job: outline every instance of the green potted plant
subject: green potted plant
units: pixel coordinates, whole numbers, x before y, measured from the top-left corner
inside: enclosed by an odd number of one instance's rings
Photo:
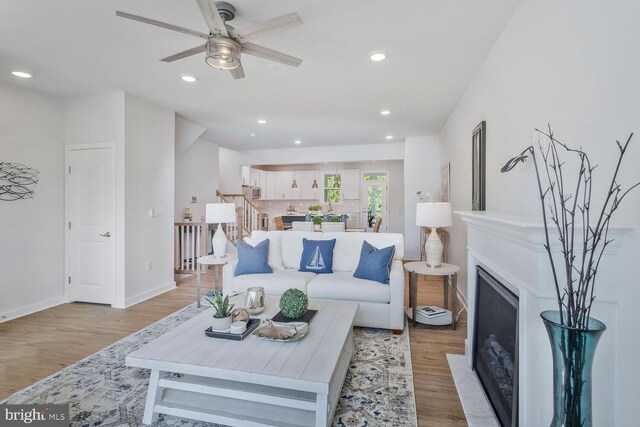
[[[341,217],[339,216],[332,216],[329,218],[329,222],[333,222],[337,223],[341,222]]]
[[[320,229],[323,219],[321,216],[315,216],[310,220],[313,222],[315,230],[316,229]]]
[[[290,319],[296,319],[302,317],[307,312],[308,306],[308,296],[302,291],[295,288],[290,288],[281,295],[279,306],[284,316]]]
[[[545,235],[545,248],[549,259],[556,296],[557,310],[545,310],[541,315],[551,343],[553,360],[553,393],[554,411],[551,427],[592,427],[592,366],[597,343],[606,328],[605,324],[591,316],[592,305],[596,297],[594,291],[598,271],[603,253],[612,240],[608,233],[612,216],[619,208],[621,203],[631,191],[640,187],[640,182],[623,188],[619,177],[622,161],[626,153],[633,134],[624,143],[617,141],[618,154],[615,169],[603,198],[595,196],[592,203],[592,185],[596,166],[582,149],[573,148],[557,140],[549,126],[548,133],[537,130],[547,142],[538,142],[538,150],[533,146],[529,146],[517,156],[509,160],[502,169],[503,173],[513,170],[517,165],[531,159],[536,176]],[[562,248],[555,257],[550,242],[558,239]],[[567,163],[566,155],[573,164]]]
[[[320,205],[310,205],[308,208],[309,211],[313,213],[316,213],[321,211],[322,210],[322,206]]]
[[[215,311],[212,321],[212,331],[225,331],[229,329],[232,322],[232,318],[231,314],[235,304],[229,304],[229,295],[225,296],[219,291],[215,291],[212,299],[205,297],[207,300],[213,307]]]

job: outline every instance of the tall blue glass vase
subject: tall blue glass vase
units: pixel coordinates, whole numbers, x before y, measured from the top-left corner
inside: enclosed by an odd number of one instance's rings
[[[577,329],[564,326],[560,324],[560,313],[556,311],[545,311],[541,313],[551,344],[553,359],[553,379],[554,413],[550,427],[592,427],[592,365],[597,344],[606,327],[603,323],[591,317],[587,329]]]

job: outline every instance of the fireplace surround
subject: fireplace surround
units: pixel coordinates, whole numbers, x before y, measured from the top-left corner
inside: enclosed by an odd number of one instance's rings
[[[466,271],[461,274],[460,282],[466,281],[466,306],[468,311],[467,338],[465,345],[465,354],[468,367],[472,368],[476,318],[476,304],[478,296],[476,286],[476,268],[481,267],[518,298],[518,425],[522,427],[549,425],[553,412],[553,370],[551,348],[540,314],[544,310],[557,310],[555,291],[545,247],[544,228],[538,215],[532,215],[485,211],[468,212],[456,212],[467,226],[466,235],[467,239],[466,254],[450,253],[458,263],[465,263],[460,258],[466,256]],[[612,425],[616,411],[616,384],[613,369],[616,360],[617,300],[616,283],[609,282],[598,288],[598,298],[594,304],[592,315],[606,324],[609,331],[601,339],[593,370],[593,425]],[[611,227],[609,237],[615,239],[605,253],[601,269],[601,277],[615,276],[614,272],[622,268],[623,257],[615,257],[624,241],[624,237],[633,227]],[[556,238],[552,236],[551,250],[554,256],[561,257],[561,250]],[[464,239],[464,235],[456,235],[455,229],[451,238]]]

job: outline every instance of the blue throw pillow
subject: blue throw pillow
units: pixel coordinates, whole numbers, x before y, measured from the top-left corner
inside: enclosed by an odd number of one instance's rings
[[[388,284],[390,279],[390,273],[395,251],[395,246],[391,246],[381,249],[377,249],[366,241],[363,241],[359,263],[353,275],[354,277],[364,279],[376,281],[384,284]]]
[[[303,240],[303,252],[301,258],[299,271],[306,272],[311,272],[319,274],[326,273],[332,273],[332,269],[333,251],[336,243],[336,239],[328,240],[309,240],[305,238]]]
[[[273,273],[272,269],[268,263],[269,239],[266,239],[258,244],[254,247],[240,240],[237,241],[237,249],[238,261],[235,272],[235,276],[250,274]]]

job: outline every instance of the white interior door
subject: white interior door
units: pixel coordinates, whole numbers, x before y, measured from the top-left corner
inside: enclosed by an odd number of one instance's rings
[[[388,224],[388,210],[387,197],[388,185],[387,181],[375,180],[377,181],[363,181],[362,194],[362,209],[361,226],[371,232],[378,217],[382,217],[380,232],[386,232]]]
[[[115,261],[115,220],[116,216],[115,195],[115,162],[112,147],[100,147],[98,148],[81,149],[67,148],[67,242],[69,299],[73,301],[112,304],[115,296],[116,266]]]

